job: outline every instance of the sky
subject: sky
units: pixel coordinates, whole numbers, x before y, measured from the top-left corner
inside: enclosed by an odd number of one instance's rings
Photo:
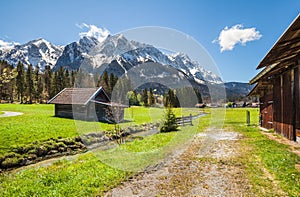
[[[1,9],[0,16],[0,45],[18,43],[22,44],[34,39],[43,38],[57,45],[65,45],[79,40],[80,36],[98,32],[99,39],[108,34],[115,34],[129,29],[146,26],[155,26],[174,29],[188,35],[200,43],[213,59],[220,72],[222,79],[227,82],[232,81],[247,82],[259,72],[256,68],[258,64],[300,12],[300,0],[192,0],[121,0],[39,0],[28,0],[24,1],[14,0],[1,0],[0,5]]]

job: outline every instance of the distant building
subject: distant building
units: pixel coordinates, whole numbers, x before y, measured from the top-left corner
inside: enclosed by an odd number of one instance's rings
[[[300,66],[300,14],[283,34],[263,59],[257,67],[257,69],[265,68],[250,81],[250,84],[257,84],[249,94],[250,95],[259,95],[260,107],[260,125],[265,128],[269,129],[273,129],[278,133],[291,140],[300,142]]]
[[[48,102],[48,104],[55,104],[55,116],[60,117],[71,118],[83,120],[103,121],[108,122],[119,122],[123,121],[124,117],[124,109],[126,106],[114,103],[111,103],[109,98],[102,87],[98,88],[65,88],[51,99]]]

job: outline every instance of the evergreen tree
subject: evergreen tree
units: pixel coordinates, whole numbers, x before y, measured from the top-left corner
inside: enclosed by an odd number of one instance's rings
[[[142,93],[141,97],[143,98],[141,98],[143,103],[143,106],[148,106],[148,92],[146,87],[142,92]]]
[[[45,71],[43,75],[44,77],[44,84],[45,82],[44,86],[45,84],[46,99],[48,100],[52,97],[52,93],[51,95],[52,91],[51,89],[52,87],[52,72],[50,66],[45,66]]]
[[[73,71],[71,73],[71,85],[70,83],[71,87],[74,87],[75,83],[76,73],[77,72]]]
[[[160,132],[167,132],[176,131],[178,130],[178,126],[176,122],[176,117],[173,111],[172,112],[172,108],[170,104],[168,104],[164,117],[164,121],[162,127],[160,128]]]
[[[39,98],[40,98],[41,94],[42,93],[38,92],[39,80],[40,70],[39,66],[36,66],[35,70],[34,71],[34,84],[33,82],[34,86],[34,91],[33,96],[36,102],[38,102]]]
[[[58,89],[57,93],[59,92],[66,87],[65,76],[64,72],[64,68],[62,66],[60,67],[59,68],[59,69],[57,73],[57,79],[56,77],[57,82],[56,80],[57,86],[57,91]]]
[[[71,87],[70,83],[71,85],[71,80],[70,75],[68,69],[66,69],[65,72],[65,77],[64,75],[65,81],[64,79],[65,83],[65,87],[63,88],[67,88]]]
[[[155,98],[154,97],[152,88],[150,88],[149,91],[148,101],[148,105],[151,106],[155,104]]]
[[[41,103],[42,103],[43,93],[43,88],[42,77],[40,76],[39,75],[37,83],[36,96],[37,94],[36,98],[36,102]]]
[[[17,65],[17,69],[16,84],[17,95],[18,99],[21,102],[19,103],[23,103],[24,94],[25,90],[25,71],[24,66],[20,61]]]
[[[173,90],[169,89],[167,93],[165,94],[163,99],[164,105],[166,108],[169,105],[171,105],[171,107],[180,107],[180,105],[177,97]]]
[[[31,105],[32,102],[32,100],[34,93],[34,89],[33,72],[33,68],[31,64],[29,64],[27,68],[26,75],[26,93],[27,99]]]

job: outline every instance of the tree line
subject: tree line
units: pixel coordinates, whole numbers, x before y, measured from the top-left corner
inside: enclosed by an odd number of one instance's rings
[[[194,106],[196,103],[201,102],[201,96],[199,91],[193,90],[197,96],[197,100],[192,101],[188,94],[192,90],[188,88],[168,89],[164,95],[160,95],[154,94],[153,88],[145,88],[139,93],[135,90],[132,89],[130,79],[123,77],[119,79],[115,74],[104,71],[102,75],[98,73],[91,74],[85,72],[81,69],[74,71],[70,71],[61,66],[55,72],[47,65],[42,72],[39,67],[34,67],[31,65],[27,65],[27,69],[20,61],[15,68],[5,61],[0,61],[0,101],[25,103],[44,103],[46,102],[58,93],[65,88],[78,87],[78,88],[91,87],[103,87],[109,97],[117,98],[115,102],[119,102],[125,104],[129,102],[129,106],[142,106],[149,107],[157,104],[166,106],[170,105],[174,107],[185,107],[187,103]]]
[[[109,76],[105,71],[101,77],[98,73],[94,75],[84,72],[80,69],[76,71],[70,71],[61,66],[57,71],[53,71],[50,66],[46,66],[44,71],[42,72],[38,66],[34,68],[30,63],[25,69],[25,65],[19,62],[15,68],[11,65],[4,61],[0,61],[0,102],[3,101],[13,103],[11,102],[30,103],[44,103],[54,96],[58,93],[65,88],[78,87],[98,87],[102,86],[109,95],[118,80],[117,76],[111,73]]]

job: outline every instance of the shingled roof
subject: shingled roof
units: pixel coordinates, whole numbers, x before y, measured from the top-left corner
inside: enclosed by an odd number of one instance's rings
[[[74,104],[85,105],[90,101],[97,95],[101,92],[103,91],[105,95],[105,93],[102,87],[98,88],[66,88],[64,89],[51,99],[48,102],[48,104]]]

